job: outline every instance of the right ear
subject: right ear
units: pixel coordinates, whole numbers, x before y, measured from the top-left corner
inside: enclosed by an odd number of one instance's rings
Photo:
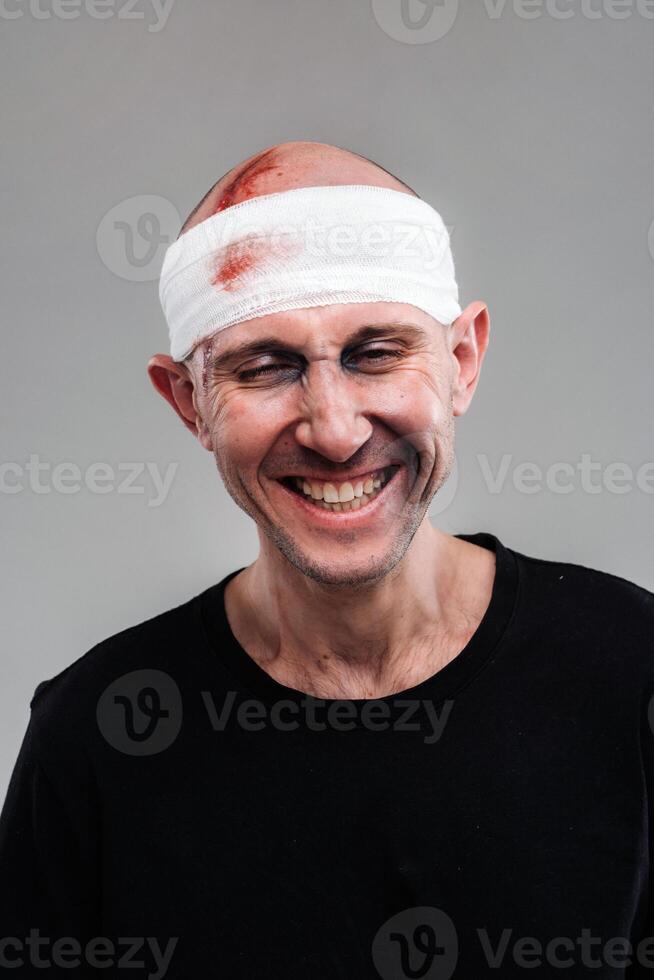
[[[193,381],[189,371],[184,363],[174,361],[169,355],[157,354],[150,358],[147,367],[149,377],[155,389],[173,408],[188,430],[193,433],[205,449],[212,450],[206,427],[197,408]]]

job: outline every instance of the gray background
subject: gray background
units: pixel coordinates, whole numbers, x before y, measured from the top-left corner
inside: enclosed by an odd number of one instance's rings
[[[653,471],[636,483],[638,469],[654,460],[652,438],[654,144],[651,122],[653,3],[559,0],[559,9],[488,2],[436,4],[426,28],[404,26],[399,0],[176,2],[164,25],[148,0],[110,0],[99,20],[90,5],[55,7],[56,0],[5,0],[1,28],[4,105],[2,181],[3,417],[3,531],[2,593],[5,601],[0,714],[0,799],[4,792],[28,718],[28,703],[38,682],[54,675],[103,638],[189,598],[257,554],[255,529],[224,492],[210,455],[200,448],[150,386],[144,366],[151,353],[168,349],[155,278],[164,251],[151,229],[165,239],[217,177],[248,155],[279,141],[307,138],[353,148],[397,174],[440,210],[451,231],[463,306],[478,297],[488,302],[492,320],[491,344],[473,406],[457,427],[457,471],[431,518],[448,532],[490,530],[519,552],[600,567],[654,590]],[[524,462],[577,464],[586,453],[597,466],[592,494],[574,476],[572,493],[522,492],[514,468]],[[123,465],[149,463],[161,471],[176,463],[172,487],[161,503],[146,469],[125,493]],[[107,493],[94,492],[82,482],[94,462],[115,468]],[[53,468],[64,462],[79,467],[78,492],[62,492]],[[499,492],[491,492],[478,456],[494,471],[507,456],[507,479]],[[606,480],[607,466],[620,461],[632,467],[621,494]],[[39,493],[24,467],[32,454],[45,467]],[[429,12],[419,0],[411,0],[413,18]]]

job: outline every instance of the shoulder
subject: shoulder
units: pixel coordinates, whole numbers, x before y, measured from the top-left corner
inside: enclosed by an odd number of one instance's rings
[[[42,680],[35,689],[30,704],[32,727],[48,735],[66,730],[70,732],[72,737],[90,724],[95,724],[95,713],[100,697],[111,683],[134,671],[167,671],[175,669],[175,664],[184,660],[184,650],[195,621],[198,596],[194,597],[103,639],[52,677]]]
[[[510,548],[522,568],[523,577],[529,585],[537,584],[541,588],[546,587],[548,595],[555,596],[558,602],[565,605],[571,602],[596,605],[599,599],[609,604],[610,612],[623,611],[637,617],[654,622],[654,593],[634,582],[605,570],[567,561],[543,558],[525,554]]]
[[[596,662],[603,657],[606,662],[628,670],[630,666],[639,673],[654,674],[654,593],[640,585],[610,572],[573,562],[540,558],[511,549],[518,565],[521,614],[554,635],[565,648],[575,647],[581,657],[585,650]]]

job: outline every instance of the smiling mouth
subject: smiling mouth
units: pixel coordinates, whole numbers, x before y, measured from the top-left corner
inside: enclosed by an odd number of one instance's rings
[[[375,498],[392,479],[399,469],[399,465],[394,464],[379,470],[372,471],[368,474],[349,481],[340,482],[320,481],[305,477],[293,476],[282,478],[279,482],[310,504],[322,509],[336,512],[353,511],[359,510]]]

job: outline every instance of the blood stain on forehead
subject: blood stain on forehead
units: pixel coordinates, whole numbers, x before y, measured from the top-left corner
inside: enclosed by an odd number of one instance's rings
[[[276,160],[278,148],[274,147],[268,150],[264,151],[252,160],[244,169],[240,171],[224,189],[212,213],[218,213],[236,204],[249,199],[258,195],[256,184],[263,175],[277,171],[277,176],[283,176],[283,171],[279,169],[280,165]]]

